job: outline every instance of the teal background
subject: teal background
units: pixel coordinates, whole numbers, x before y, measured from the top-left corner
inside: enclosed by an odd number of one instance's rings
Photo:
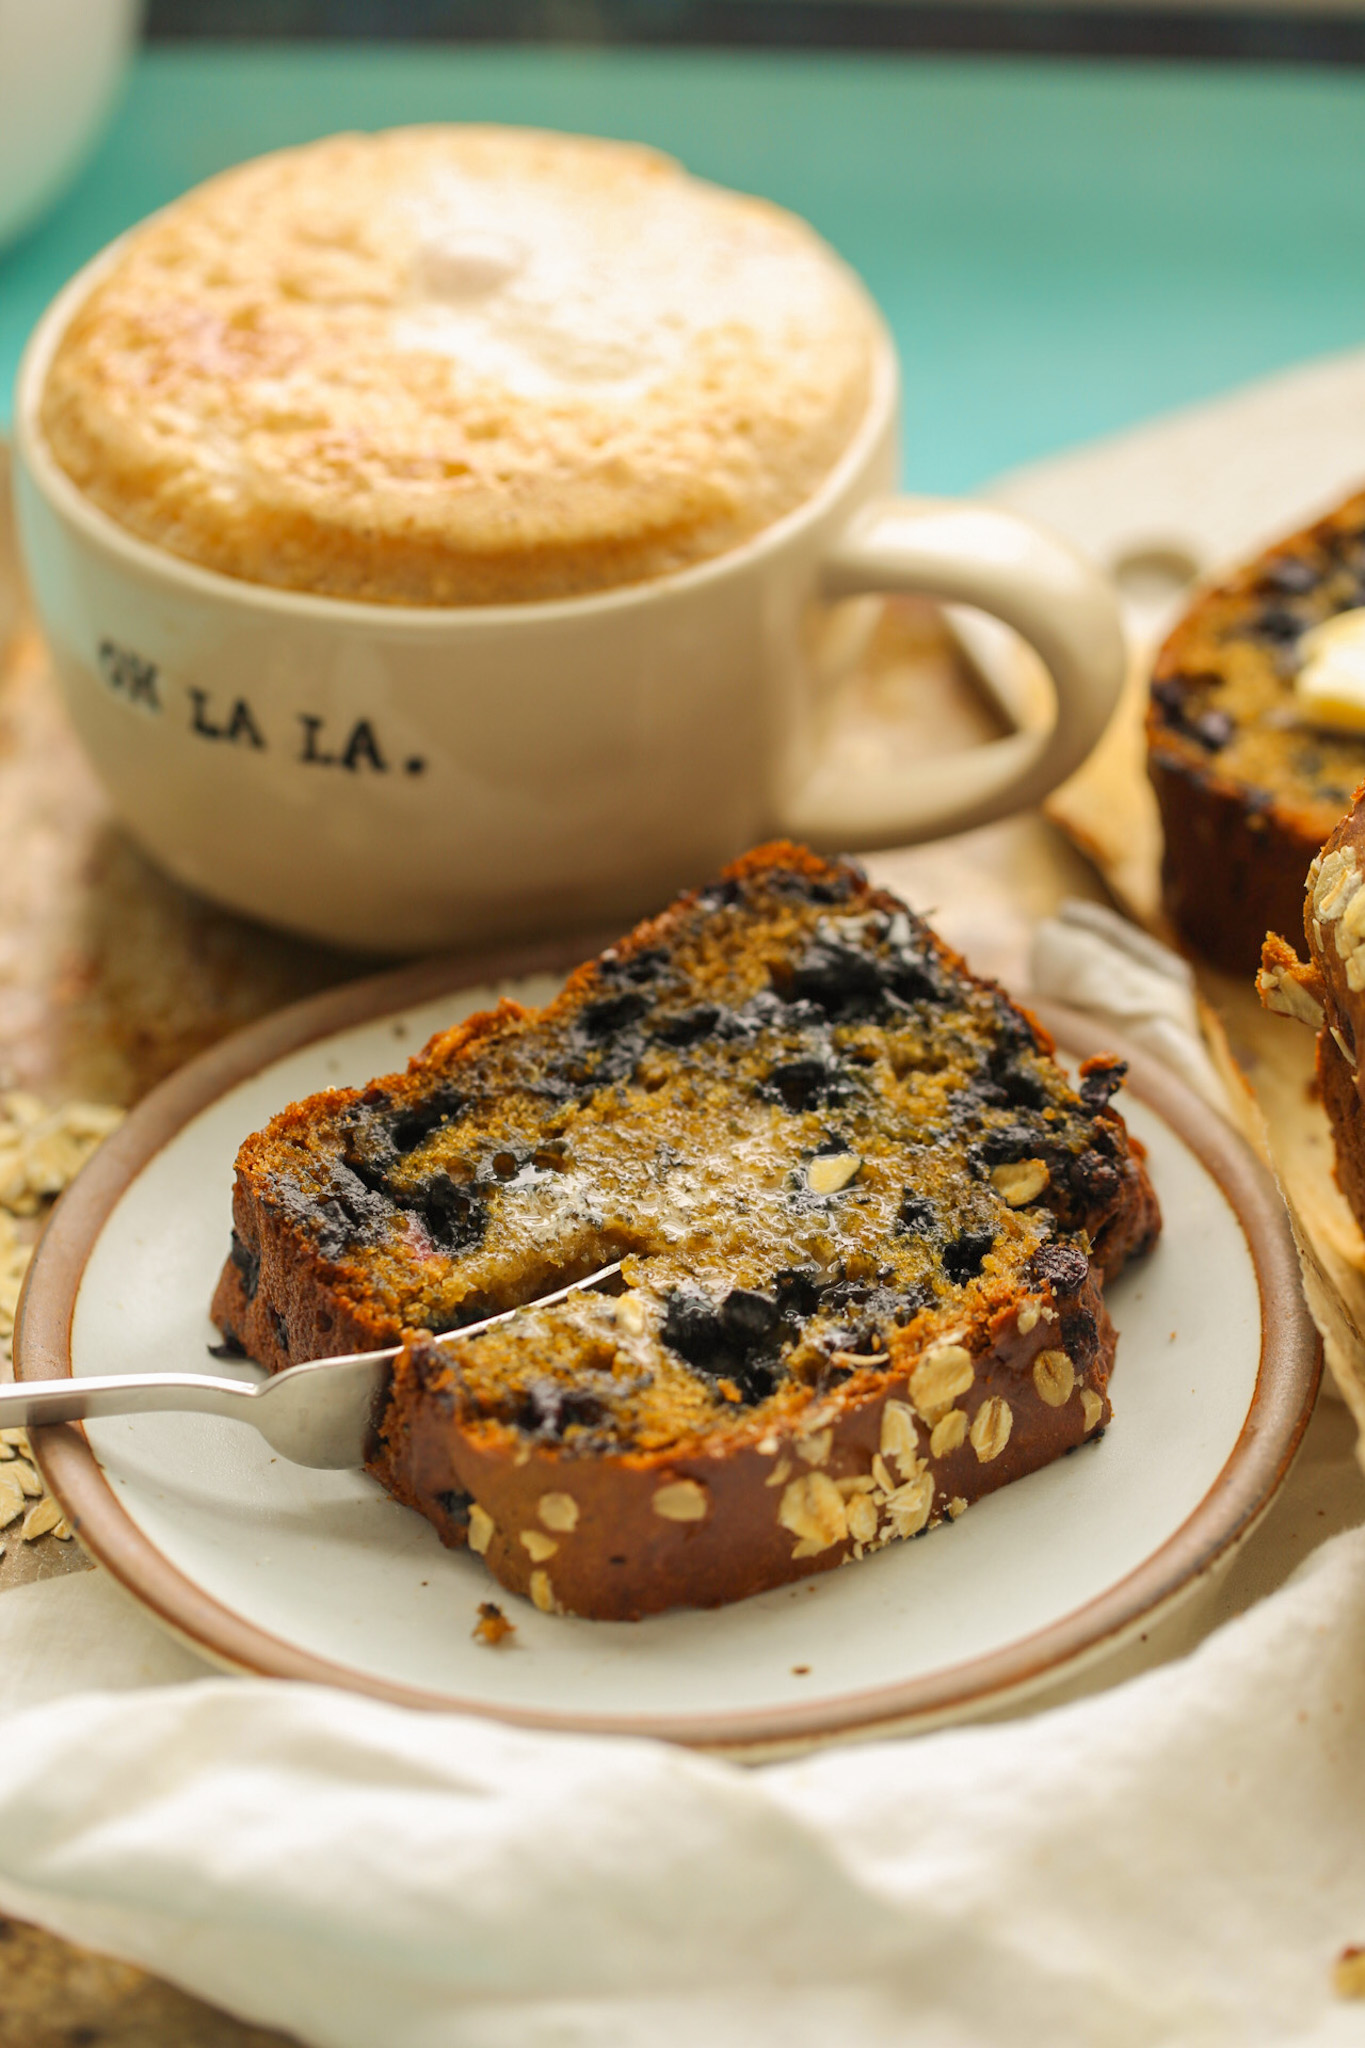
[[[209,173],[256,152],[337,129],[446,118],[523,122],[644,139],[675,153],[697,172],[772,197],[808,216],[862,272],[890,318],[907,368],[906,479],[927,490],[964,490],[992,473],[1317,353],[1365,343],[1365,72],[877,55],[358,45],[195,46],[153,48],[140,58],[108,134],[74,190],[36,231],[0,255],[0,387],[6,419],[18,353],[35,318],[64,279],[108,238]]]

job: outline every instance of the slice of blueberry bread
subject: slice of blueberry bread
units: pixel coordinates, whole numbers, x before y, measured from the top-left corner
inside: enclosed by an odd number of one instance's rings
[[[1072,1087],[1040,1027],[855,868],[780,844],[758,850],[581,969],[543,1012],[505,1003],[435,1039],[404,1073],[291,1106],[238,1155],[234,1240],[212,1311],[222,1330],[268,1366],[407,1337],[371,1468],[387,1487],[542,1608],[610,1618],[738,1599],[918,1533],[1104,1429],[1115,1337],[1102,1297],[1102,1278],[1155,1238],[1158,1212],[1137,1152],[1109,1101],[1123,1068],[1100,1059]],[[461,1342],[459,1327],[620,1258],[621,1293],[579,1293]]]
[[[1365,1055],[1365,788],[1356,789],[1352,807],[1329,837],[1310,867],[1299,906],[1309,956],[1306,965],[1280,933],[1267,934],[1257,985],[1264,1007],[1308,1025],[1316,1034],[1316,1067],[1320,1095],[1333,1135],[1336,1179],[1363,1231],[1365,1227],[1365,1087],[1360,1064]]]
[[[1164,840],[1162,879],[1164,907],[1184,941],[1216,965],[1236,973],[1255,971],[1265,933],[1298,930],[1306,869],[1344,812],[1365,771],[1365,732],[1342,731],[1314,721],[1299,695],[1306,635],[1332,617],[1365,604],[1365,498],[1353,497],[1316,525],[1283,540],[1198,599],[1167,640],[1154,666],[1147,725],[1149,774],[1159,800]]]

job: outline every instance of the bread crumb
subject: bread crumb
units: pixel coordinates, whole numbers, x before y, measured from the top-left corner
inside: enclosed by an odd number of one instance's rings
[[[1333,1966],[1332,1979],[1333,1990],[1339,1998],[1359,2000],[1365,1997],[1365,1945],[1348,1945],[1342,1949]]]
[[[516,1634],[516,1624],[509,1621],[499,1606],[492,1601],[479,1603],[478,1613],[479,1618],[472,1632],[473,1639],[489,1647],[496,1647]]]

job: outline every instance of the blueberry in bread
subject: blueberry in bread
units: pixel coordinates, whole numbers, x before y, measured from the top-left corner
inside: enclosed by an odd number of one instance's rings
[[[1301,698],[1306,636],[1337,615],[1365,605],[1365,495],[1361,493],[1312,527],[1282,540],[1197,600],[1161,648],[1151,683],[1147,728],[1149,773],[1158,798],[1164,839],[1162,886],[1166,912],[1183,940],[1212,963],[1234,973],[1255,971],[1266,931],[1293,932],[1301,920],[1304,874],[1365,774],[1365,731],[1338,730],[1313,718]]]
[[[1099,1059],[1071,1086],[1040,1027],[855,868],[782,844],[759,849],[576,972],[554,1003],[536,1013],[507,1002],[435,1038],[405,1073],[294,1104],[240,1149],[234,1239],[212,1310],[221,1328],[268,1366],[406,1339],[371,1469],[392,1492],[541,1607],[608,1619],[726,1602],[839,1564],[929,1527],[1103,1430],[1115,1341],[1102,1281],[1156,1236],[1157,1210],[1138,1152],[1110,1103],[1123,1067]],[[622,1293],[581,1292],[460,1342],[460,1327],[621,1258]]]
[[[1257,985],[1264,1007],[1308,1025],[1317,1033],[1316,1062],[1319,1090],[1333,1136],[1336,1178],[1361,1228],[1365,1231],[1365,1109],[1359,1060],[1365,1055],[1365,789],[1356,789],[1353,804],[1313,861],[1300,896],[1308,959],[1305,964],[1280,933],[1267,934]]]

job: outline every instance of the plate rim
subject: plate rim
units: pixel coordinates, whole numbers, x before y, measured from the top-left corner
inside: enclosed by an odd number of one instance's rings
[[[399,1705],[489,1718],[536,1731],[659,1738],[699,1749],[752,1757],[932,1725],[995,1710],[1093,1660],[1181,1601],[1245,1539],[1281,1487],[1310,1420],[1322,1372],[1322,1348],[1305,1302],[1289,1219],[1268,1171],[1233,1127],[1167,1069],[1082,1012],[1039,1003],[1033,1013],[1067,1053],[1114,1052],[1130,1062],[1126,1087],[1166,1122],[1218,1182],[1246,1239],[1258,1287],[1261,1343],[1253,1397],[1230,1454],[1195,1509],[1141,1564],[1068,1614],[996,1650],[910,1678],[816,1701],[718,1712],[605,1714],[497,1704],[432,1690],[338,1664],[258,1625],[204,1591],[136,1524],[119,1499],[80,1426],[54,1425],[31,1432],[35,1460],[87,1552],[159,1622],[213,1663],[255,1676],[327,1684]],[[71,1376],[71,1332],[76,1299],[89,1257],[111,1211],[144,1168],[195,1116],[267,1066],[316,1042],[439,997],[542,973],[565,974],[609,939],[590,935],[417,963],[367,977],[276,1011],[232,1034],[163,1081],[134,1108],[59,1199],[30,1264],[15,1318],[14,1377],[30,1381]]]

